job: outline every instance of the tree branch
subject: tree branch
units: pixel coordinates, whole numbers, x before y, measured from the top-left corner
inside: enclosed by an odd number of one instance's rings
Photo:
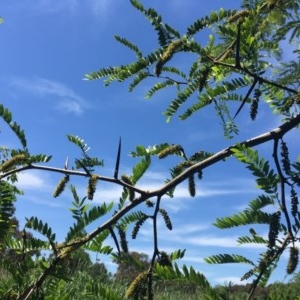
[[[134,208],[151,197],[160,197],[165,194],[171,189],[188,178],[189,176],[202,170],[232,155],[232,151],[233,146],[224,149],[212,156],[188,168],[181,174],[160,188],[149,192],[138,189],[114,178],[110,178],[101,176],[98,176],[99,180],[106,181],[122,185],[134,190],[138,191],[141,195],[115,214],[108,220],[89,234],[77,241],[72,242],[66,245],[66,251],[74,251],[94,238],[104,230],[109,229],[125,215]],[[300,113],[298,115],[273,130],[258,136],[240,143],[248,147],[253,147],[259,145],[268,141],[281,138],[283,135],[300,124]],[[82,176],[86,176],[86,172],[73,171],[45,166],[29,165],[28,166],[15,169],[6,173],[2,174],[0,178],[5,178],[11,174],[30,169],[36,169],[62,173],[66,174]],[[42,274],[18,299],[28,299],[28,298],[36,287],[40,287],[46,277],[60,260],[67,254],[64,252],[60,252],[49,267]]]
[[[162,195],[164,194],[188,178],[192,174],[196,173],[224,159],[232,155],[231,149],[236,145],[234,145],[220,151],[206,159],[200,162],[195,164],[187,169],[182,173],[178,176],[159,189],[151,192],[149,192],[148,196]],[[238,143],[247,147],[254,147],[271,140],[277,139],[281,137],[289,131],[294,128],[300,124],[300,113],[297,116],[291,119],[280,126],[268,132],[248,140]]]

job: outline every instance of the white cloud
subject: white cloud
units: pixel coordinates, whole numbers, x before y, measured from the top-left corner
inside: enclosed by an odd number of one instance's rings
[[[40,172],[22,172],[18,174],[18,182],[17,184],[20,189],[32,189],[34,190],[42,188],[43,187],[44,189],[47,184],[46,180],[43,175],[42,177]]]
[[[226,237],[208,236],[194,237],[196,236],[192,237],[187,237],[184,239],[184,243],[193,245],[202,246],[225,247],[235,247],[237,246],[236,237]]]
[[[13,86],[37,96],[46,98],[51,96],[51,101],[56,100],[56,104],[55,108],[65,113],[71,113],[77,115],[81,115],[88,107],[89,109],[89,104],[80,96],[73,90],[67,86],[59,82],[43,78],[24,79],[23,78],[16,77],[12,79],[11,84]]]
[[[35,0],[37,1],[31,0],[22,0],[24,1],[15,2],[9,6],[9,9],[14,10],[14,12],[19,11],[26,9],[28,15],[29,14],[35,16],[35,15],[46,14],[56,14],[61,11],[74,13],[78,11],[79,5],[79,1],[77,0],[63,0],[59,1],[45,0]]]
[[[76,115],[80,115],[83,114],[84,110],[81,104],[75,101],[77,100],[65,99],[64,99],[57,105],[57,109],[63,112],[68,113],[72,113]]]
[[[62,10],[63,9],[67,9],[71,11],[74,11],[78,6],[78,1],[76,0],[70,0],[56,1],[54,2],[50,0],[40,0],[37,2],[36,9],[37,11],[41,13],[57,13],[57,12]]]
[[[50,182],[49,175],[44,172],[40,171],[31,170],[24,172],[18,173],[18,181],[15,185],[25,193],[21,198],[32,203],[43,205],[51,207],[62,207],[62,202],[53,201],[52,193],[54,188]]]
[[[210,231],[211,229],[211,224],[199,223],[189,224],[177,226],[170,231],[166,228],[164,222],[159,218],[157,223],[159,235],[158,235],[160,242],[164,244],[175,243],[179,248],[184,244],[184,248],[201,247],[229,248],[258,249],[264,249],[267,247],[262,244],[238,244],[237,240],[239,236],[235,235],[228,236],[220,235],[222,236],[212,235]],[[144,241],[150,241],[153,239],[153,235],[152,222],[150,221],[145,223],[139,231],[139,237]]]
[[[69,14],[76,16],[84,11],[101,21],[103,20],[107,20],[114,7],[120,6],[121,2],[116,5],[115,1],[107,0],[87,0],[83,1],[75,0],[63,0],[59,1],[45,0],[27,1],[23,0],[22,3],[18,3],[16,8],[19,9],[23,9],[27,8],[32,15],[50,14],[54,14],[63,13],[64,15]]]
[[[97,17],[101,17],[102,19],[107,16],[108,13],[111,9],[111,4],[115,4],[110,0],[86,0],[87,3],[91,12]]]
[[[114,185],[113,185],[109,188],[105,188],[105,189],[101,187],[101,181],[98,185],[96,192],[94,196],[95,202],[98,203],[109,202],[113,201],[117,202],[121,196],[122,192],[122,187]]]
[[[185,256],[180,260],[182,261],[195,264],[196,263],[205,263],[205,262],[202,257],[196,256],[191,256],[187,255]]]
[[[163,222],[160,218],[157,220],[157,224],[159,235],[159,237],[161,237],[163,241],[182,241],[184,242],[186,237],[190,235],[194,236],[198,233],[202,232],[209,229],[211,225],[207,224],[191,224],[183,225],[185,224],[180,225],[180,227],[173,228],[171,232],[170,231],[170,230],[166,228],[164,221]],[[143,236],[145,239],[150,240],[154,237],[153,236],[152,221],[146,221],[146,222],[143,226],[139,231],[139,235]]]

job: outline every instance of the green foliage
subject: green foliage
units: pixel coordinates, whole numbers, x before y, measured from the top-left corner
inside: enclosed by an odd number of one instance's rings
[[[225,136],[230,137],[238,132],[228,111],[227,101],[240,101],[252,103],[251,114],[252,120],[256,117],[258,89],[255,89],[254,102],[249,97],[257,82],[263,83],[264,87],[260,90],[260,94],[269,99],[271,107],[275,107],[275,112],[281,106],[281,112],[287,113],[292,105],[282,107],[282,104],[296,94],[296,90],[284,88],[282,80],[286,80],[290,83],[289,77],[297,78],[295,71],[283,66],[276,68],[268,58],[274,56],[279,58],[280,41],[292,30],[290,42],[299,36],[297,13],[298,4],[293,1],[286,5],[280,5],[270,13],[265,9],[262,1],[249,5],[245,1],[244,6],[248,8],[240,11],[234,10],[225,10],[213,11],[208,16],[198,19],[187,28],[186,34],[182,35],[168,24],[164,23],[161,16],[152,8],[147,9],[138,1],[131,1],[134,7],[138,9],[150,22],[158,34],[159,48],[142,58],[142,53],[137,45],[133,45],[125,39],[118,37],[119,40],[138,54],[138,61],[127,65],[110,67],[87,75],[87,78],[92,80],[107,77],[106,84],[115,81],[123,81],[132,76],[136,77],[130,85],[130,91],[145,79],[156,75],[165,80],[156,83],[145,96],[148,98],[158,91],[174,85],[178,90],[176,98],[171,102],[165,112],[168,121],[181,109],[190,97],[199,91],[198,101],[188,107],[179,117],[184,120],[208,105],[214,104],[223,125]],[[188,52],[196,54],[197,60],[192,63],[192,67],[188,75],[174,66],[164,66],[178,52]],[[207,45],[203,46],[193,38],[202,29],[208,29],[213,32]],[[278,84],[269,81],[261,76],[269,69],[278,75]],[[163,75],[163,73],[172,71],[184,79],[183,82]],[[241,95],[253,78],[255,82],[245,97]],[[282,91],[284,95],[284,101],[276,102],[277,96]],[[149,66],[156,63],[154,75],[150,71]],[[219,34],[220,40],[217,44],[213,34]],[[275,31],[271,26],[275,21],[278,25]],[[287,18],[279,18],[285,14]],[[277,13],[281,9],[281,16]],[[231,93],[234,91],[241,91],[238,93]]]
[[[194,35],[205,28],[209,26],[212,26],[213,24],[218,22],[218,23],[224,19],[229,17],[235,14],[236,12],[235,10],[231,11],[232,10],[225,10],[221,8],[219,11],[215,11],[211,12],[209,16],[197,20],[191,25],[187,28],[187,34],[188,36],[192,36]]]
[[[184,257],[186,250],[178,250],[169,254],[159,248],[157,218],[162,217],[167,228],[173,230],[170,212],[160,206],[163,195],[173,196],[174,189],[186,179],[191,197],[196,196],[196,174],[201,180],[203,169],[233,156],[251,172],[262,194],[248,202],[247,208],[228,217],[220,217],[213,224],[220,229],[249,226],[249,234],[238,237],[237,244],[258,244],[266,246],[256,262],[237,254],[220,254],[207,257],[205,261],[212,264],[241,263],[250,265],[250,269],[242,276],[242,280],[254,278],[249,290],[248,300],[252,298],[258,285],[265,286],[284,252],[289,250],[289,258],[286,268],[287,274],[295,273],[299,260],[299,251],[297,245],[299,241],[300,219],[298,193],[300,182],[300,162],[290,160],[288,143],[282,140],[285,134],[300,123],[298,104],[300,103],[299,84],[300,67],[297,60],[280,62],[282,55],[282,40],[286,41],[298,58],[300,53],[297,45],[300,35],[299,4],[296,0],[283,1],[243,0],[240,10],[228,10],[220,9],[200,18],[187,27],[184,34],[164,22],[162,17],[154,8],[145,8],[139,0],[130,0],[131,5],[147,18],[157,34],[157,48],[145,55],[137,45],[115,34],[116,41],[135,53],[135,61],[125,65],[104,67],[85,76],[89,80],[104,79],[105,86],[130,79],[129,92],[147,79],[156,80],[146,93],[146,98],[150,98],[167,88],[175,88],[175,95],[163,112],[168,122],[178,113],[180,120],[186,120],[212,105],[221,123],[225,137],[230,138],[240,133],[236,120],[242,110],[248,107],[251,121],[255,121],[261,110],[260,102],[265,101],[272,111],[284,117],[280,127],[263,135],[229,147],[217,153],[200,149],[188,157],[182,144],[163,143],[148,147],[139,145],[129,155],[140,160],[132,167],[131,174],[118,176],[121,157],[121,139],[118,149],[113,177],[105,177],[97,174],[95,168],[104,166],[103,160],[87,155],[90,148],[79,136],[67,135],[67,139],[80,150],[80,158],[76,158],[73,166],[69,167],[68,157],[63,169],[37,165],[51,161],[51,156],[30,154],[24,132],[14,120],[9,109],[0,104],[0,117],[20,141],[21,149],[6,149],[1,146],[0,183],[0,295],[3,299],[117,299],[147,297],[153,299],[153,291],[159,294],[161,290],[185,285],[201,295],[197,299],[221,299],[229,295],[231,286],[221,292],[212,288],[205,276],[193,268],[183,265],[181,269],[174,261]],[[64,174],[52,196],[59,198],[73,175],[89,178],[84,196],[80,198],[74,185],[69,186],[73,198],[70,211],[75,223],[68,230],[64,239],[58,243],[50,225],[36,215],[28,218],[23,231],[19,237],[13,235],[17,225],[13,221],[15,196],[20,192],[13,184],[17,179],[17,172],[28,169],[36,169]],[[171,157],[177,159],[164,186],[150,192],[139,188],[138,183],[149,169],[154,159],[168,159]],[[104,282],[97,280],[89,270],[91,263],[83,249],[109,255],[119,267],[113,280],[121,282],[117,289],[107,277]],[[141,228],[147,221],[153,228],[153,252],[150,261],[146,255],[130,251],[126,231],[131,230],[131,239],[136,239]],[[100,180],[122,186],[121,196],[114,202],[97,205],[86,201],[93,199]],[[254,146],[273,141],[273,150],[269,159],[260,157]],[[193,61],[183,70],[172,64],[178,54],[191,54]],[[258,224],[266,229],[267,236],[259,235],[254,228]],[[197,35],[200,31],[207,32],[207,43]],[[109,237],[116,246],[105,245]],[[46,250],[47,256],[40,257],[40,250]],[[181,299],[186,296],[180,289]],[[43,239],[29,234],[42,235]]]
[[[137,9],[143,13],[149,20],[151,24],[154,28],[158,35],[158,40],[161,47],[165,46],[172,37],[177,36],[178,38],[179,33],[171,27],[169,25],[167,26],[162,22],[162,18],[153,8],[145,9],[141,3],[139,1],[135,0],[130,0],[131,4]]]
[[[8,125],[12,130],[16,136],[19,140],[23,148],[26,148],[27,144],[24,131],[23,131],[17,123],[12,121],[12,115],[10,111],[1,104],[0,105],[0,116]],[[2,18],[1,21],[0,23],[2,23]]]
[[[131,180],[133,184],[137,183],[138,181],[143,175],[149,167],[151,162],[150,156],[146,155],[141,161],[134,166],[132,170],[133,172],[132,177],[131,175]]]
[[[234,255],[225,254],[221,254],[219,255],[214,255],[207,258],[205,258],[205,260],[207,263],[214,264],[235,263],[244,263],[252,265],[254,265],[254,263],[250,260],[244,257],[245,256],[238,255],[232,254]]]
[[[163,266],[158,263],[155,266],[154,275],[157,281],[163,280],[167,280],[166,281],[170,280],[179,282],[181,285],[187,282],[192,282],[202,289],[206,296],[207,297],[216,297],[216,294],[203,274],[199,273],[200,272],[195,271],[193,267],[188,268],[186,265],[182,265],[182,271],[175,262],[173,265],[173,267]]]
[[[14,214],[15,209],[14,206],[14,202],[16,201],[16,197],[15,192],[11,184],[5,181],[1,180],[0,181],[0,250],[3,249],[5,241],[9,234],[11,234],[14,229],[11,220]]]
[[[77,136],[69,135],[68,133],[67,137],[70,142],[79,147],[82,153],[82,158],[78,159],[75,161],[76,165],[77,170],[78,169],[82,168],[89,174],[94,171],[93,167],[98,166],[103,166],[103,160],[94,157],[90,157],[87,153],[90,149],[90,147],[85,143],[83,139],[81,139]]]
[[[122,44],[130,49],[136,53],[137,57],[138,58],[142,58],[142,54],[136,45],[135,45],[126,39],[118,36],[116,35],[115,34],[115,39]]]
[[[44,223],[41,219],[40,221],[37,217],[33,217],[29,219],[27,219],[26,227],[34,230],[45,236],[49,240],[52,242],[56,241],[55,240],[55,234],[52,233],[52,230],[47,223]]]
[[[256,180],[258,187],[263,190],[267,193],[272,194],[276,193],[277,189],[277,184],[279,179],[275,172],[271,168],[270,170],[269,162],[263,158],[259,160],[258,152],[248,147],[241,145],[231,149],[237,159],[243,163],[247,164],[247,167],[257,179]]]

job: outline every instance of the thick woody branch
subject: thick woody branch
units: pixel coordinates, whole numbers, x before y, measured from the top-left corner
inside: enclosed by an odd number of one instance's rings
[[[212,156],[190,167],[181,174],[160,188],[149,192],[137,189],[114,178],[110,178],[99,176],[99,180],[107,181],[125,186],[137,190],[142,195],[137,198],[115,214],[100,226],[90,233],[78,241],[72,242],[64,247],[70,247],[71,251],[73,251],[90,241],[103,231],[108,230],[115,224],[125,215],[134,208],[151,197],[160,197],[165,194],[171,189],[185,180],[191,175],[212,165],[232,155],[233,146],[224,149]],[[250,147],[254,147],[271,140],[277,140],[289,131],[300,124],[300,113],[297,116],[271,131],[245,141],[238,143]],[[52,263],[43,273],[18,299],[28,299],[33,292],[35,288],[41,286],[47,275],[63,257],[59,254]],[[86,176],[86,172],[71,171],[63,169],[53,168],[44,166],[30,165],[29,166],[17,169],[1,175],[2,178],[8,176],[8,174],[14,173],[30,169],[36,169],[56,172],[73,175]]]
[[[133,190],[137,192],[142,196],[137,199],[143,199],[142,202],[148,197],[154,197],[166,194],[170,190],[185,180],[191,175],[229,157],[233,154],[232,150],[235,146],[235,144],[220,151],[206,159],[192,166],[160,188],[152,191],[146,191],[126,183],[125,182],[114,178],[97,175],[98,180],[114,183]],[[289,131],[300,124],[300,113],[278,127],[268,132],[248,140],[237,143],[249,147],[254,147],[269,141],[280,138]],[[32,164],[18,168],[2,174],[0,174],[0,179],[8,176],[14,173],[18,173],[26,170],[33,169],[53,172],[86,177],[87,176],[86,172],[77,171],[38,165]],[[136,200],[131,203],[134,204]]]
[[[153,191],[148,194],[148,196],[162,195],[185,180],[191,175],[200,171],[212,165],[229,157],[233,154],[232,149],[236,146],[234,145],[220,151],[206,159],[190,167],[183,172],[158,190]],[[269,141],[280,138],[289,131],[294,128],[300,124],[300,113],[297,116],[291,119],[277,128],[273,129],[273,130],[253,138],[239,143],[247,147],[254,147]]]

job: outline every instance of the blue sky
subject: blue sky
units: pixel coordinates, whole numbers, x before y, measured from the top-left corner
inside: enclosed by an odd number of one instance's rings
[[[66,140],[66,134],[78,135],[91,146],[90,155],[104,159],[105,166],[99,170],[100,174],[112,177],[119,137],[123,137],[120,173],[128,173],[137,161],[127,155],[139,144],[146,146],[165,142],[182,144],[189,156],[199,150],[218,151],[232,144],[265,132],[279,125],[279,120],[265,108],[261,110],[255,123],[251,122],[248,111],[242,112],[237,119],[242,133],[229,142],[222,135],[222,128],[214,111],[208,108],[183,123],[175,117],[168,124],[162,114],[175,92],[171,90],[159,94],[150,100],[145,100],[144,95],[154,82],[148,81],[133,92],[128,94],[128,84],[113,84],[107,88],[103,86],[103,82],[83,80],[85,74],[103,67],[127,63],[134,60],[134,55],[114,40],[114,35],[122,36],[139,45],[145,53],[157,48],[156,35],[146,19],[126,1],[118,0],[64,0],[60,1],[40,0],[3,0],[0,14],[5,22],[0,27],[1,50],[0,87],[1,102],[12,111],[14,118],[25,129],[29,150],[33,153],[42,153],[53,155],[51,166],[63,167],[67,156],[72,160],[80,153]],[[190,199],[185,182],[179,186],[173,199],[165,197],[161,206],[167,209],[173,222],[174,231],[169,231],[160,223],[159,248],[168,252],[178,249],[188,249],[182,262],[204,273],[212,283],[237,282],[248,269],[248,265],[206,265],[202,259],[209,255],[223,253],[239,253],[256,260],[261,249],[253,246],[237,246],[236,239],[239,235],[247,234],[249,228],[222,231],[211,226],[216,217],[228,216],[246,207],[247,202],[260,194],[247,170],[232,158],[205,171],[203,180],[197,183],[197,197]],[[26,192],[17,202],[17,215],[22,227],[26,217],[38,216],[47,221],[61,240],[72,223],[69,211],[71,196],[67,191],[58,199],[52,198],[52,192],[61,175],[31,171],[19,175],[19,185]],[[196,19],[219,7],[228,8],[238,5],[240,1],[217,1],[209,2],[170,0],[156,1],[144,2],[145,6],[150,5],[156,8],[164,17],[165,22],[182,31]],[[163,160],[155,162],[139,186],[149,189],[161,186],[168,175],[168,170],[174,161]],[[144,224],[136,241],[130,241],[130,250],[152,254],[151,226]],[[121,189],[115,186],[101,183],[93,203],[118,200]],[[18,146],[17,140],[1,122],[1,145],[12,147]],[[285,275],[286,256],[271,280],[283,280]],[[73,179],[72,183],[77,184],[79,194],[84,197],[86,186],[84,180]],[[271,150],[273,145],[266,145],[259,148],[264,154]],[[112,272],[114,268],[107,257],[101,257]],[[293,140],[296,135],[295,131],[287,136],[288,141]],[[267,235],[268,228],[262,227],[257,231]],[[295,159],[298,148],[291,151]],[[184,65],[184,60],[178,60],[179,65]]]

